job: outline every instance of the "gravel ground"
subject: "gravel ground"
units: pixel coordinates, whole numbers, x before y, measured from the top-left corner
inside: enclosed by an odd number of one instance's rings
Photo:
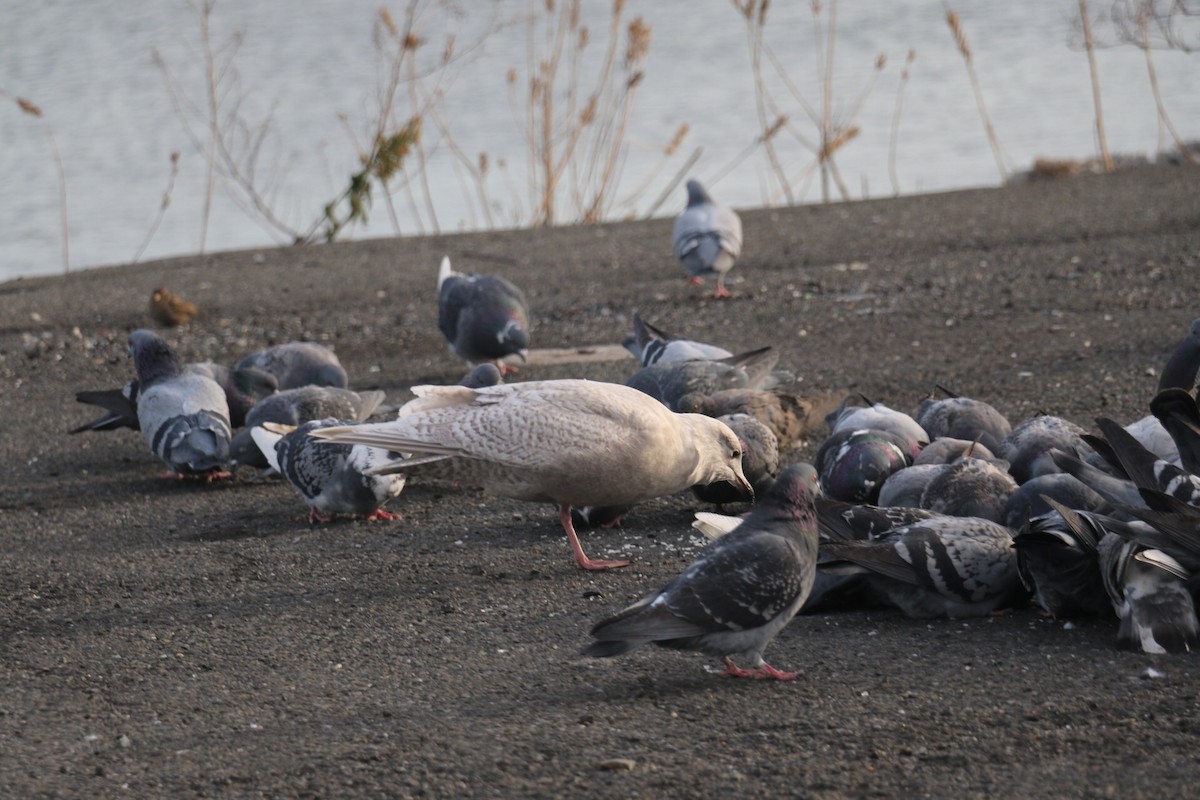
[[[651,649],[614,661],[581,658],[589,625],[681,571],[700,544],[688,524],[699,504],[688,493],[638,506],[620,530],[583,534],[590,556],[628,555],[633,568],[591,575],[574,568],[554,510],[415,479],[391,506],[403,522],[312,525],[291,489],[245,475],[212,487],[159,480],[160,465],[133,431],[67,437],[88,415],[74,391],[119,386],[131,375],[124,335],[149,323],[147,297],[163,284],[203,307],[196,322],[166,334],[187,360],[232,361],[248,351],[299,337],[334,346],[357,388],[382,388],[398,403],[412,384],[456,381],[464,371],[436,332],[434,282],[442,252],[462,270],[500,272],[526,288],[534,312],[534,346],[578,351],[538,356],[519,378],[586,377],[623,381],[635,365],[592,346],[618,343],[635,309],[669,331],[743,350],[772,343],[811,393],[850,390],[910,410],[938,383],[991,402],[1015,421],[1039,411],[1060,414],[1090,428],[1096,414],[1127,421],[1143,414],[1164,359],[1200,311],[1200,169],[1155,167],[991,190],[744,213],[746,246],[727,302],[688,287],[670,253],[670,221],[392,240],[193,257],[0,285],[0,542],[0,797],[214,796],[331,797],[1196,796],[1200,782],[1200,667],[1193,656],[1148,657],[1115,649],[1115,622],[1052,622],[1027,609],[999,619],[915,622],[889,610],[800,616],[767,651],[773,665],[808,672],[795,685],[721,680],[706,657]]]

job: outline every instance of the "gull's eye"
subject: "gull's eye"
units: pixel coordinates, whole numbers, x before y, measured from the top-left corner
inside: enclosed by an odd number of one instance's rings
[[[731,452],[731,459],[740,459],[742,454],[738,449],[732,449]]]

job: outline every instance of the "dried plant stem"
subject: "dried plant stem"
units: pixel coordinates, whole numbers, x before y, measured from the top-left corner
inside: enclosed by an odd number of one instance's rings
[[[947,22],[952,31],[960,52],[963,57],[984,127],[999,171],[1003,180],[1007,180],[1009,174],[1005,165],[1002,151],[984,103],[981,86],[974,68],[972,52],[964,28],[956,12],[951,10],[947,12]]]
[[[148,232],[129,263],[138,263],[157,231],[170,203],[176,179],[178,175],[180,155],[178,151],[173,151],[170,156],[170,170],[166,187],[156,215]]]
[[[690,171],[703,153],[703,147],[697,147],[676,173],[671,180],[645,213],[644,218],[649,219],[653,216]],[[711,186],[715,181],[706,184]]]
[[[198,252],[204,254],[214,191],[217,143],[220,137],[219,120],[218,76],[211,41],[210,19],[216,0],[204,0],[200,6],[193,4],[193,8],[197,11],[204,59],[208,124],[208,138],[205,149],[206,170],[204,199],[202,207]]]
[[[1089,69],[1095,112],[1095,124],[1102,161],[1106,172],[1111,172],[1114,168],[1113,160],[1108,148],[1105,125],[1103,117],[1099,76],[1095,53],[1095,44],[1093,38],[1089,13],[1086,0],[1078,0],[1079,10],[1082,26],[1084,41],[1084,46],[1087,53]]]
[[[771,114],[769,94],[764,81],[762,66],[762,60],[765,44],[764,40],[767,5],[766,0],[762,1],[756,13],[753,2],[747,2],[744,12],[747,22],[747,39],[750,52],[752,73],[755,90],[755,106],[761,133],[757,143],[762,145],[773,176],[789,205],[794,204],[794,198],[779,156],[773,142],[774,137],[765,135],[771,126],[771,121],[778,118],[779,114]]]
[[[1159,119],[1170,135],[1182,159],[1188,163],[1196,163],[1197,159],[1192,150],[1181,137],[1167,113],[1162,96],[1152,55],[1152,47],[1150,42],[1148,12],[1144,9],[1138,13],[1137,21],[1142,39],[1141,46],[1145,57],[1148,75]]]
[[[916,56],[916,49],[909,49],[898,85],[891,126],[891,132],[889,144],[888,171],[894,195],[900,195],[900,188],[896,168],[896,152],[903,95],[910,73],[911,66]]]
[[[69,235],[69,228],[67,198],[67,186],[64,166],[54,135],[47,125],[45,131],[51,149],[57,172],[60,198],[60,220],[63,268],[64,274],[68,274],[70,270]]]
[[[832,173],[837,182],[844,199],[849,199],[845,188],[836,172],[836,168],[832,161],[832,149],[828,146],[834,134],[832,114],[832,84],[837,1],[831,0],[829,7],[829,16],[824,38],[825,48],[825,64],[821,70],[822,78],[822,112],[820,126],[821,136],[820,169],[821,167],[822,202],[829,203],[829,178]],[[820,28],[819,16],[820,10],[819,0],[813,0],[814,28],[819,34]]]

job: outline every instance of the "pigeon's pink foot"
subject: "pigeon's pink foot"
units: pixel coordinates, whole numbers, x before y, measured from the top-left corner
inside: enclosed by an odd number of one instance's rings
[[[215,481],[228,479],[232,477],[232,472],[221,470],[213,470],[203,476],[206,483],[211,483]]]
[[[509,365],[503,362],[497,362],[496,366],[502,377],[509,374],[515,374],[519,373],[519,369],[517,367]]]
[[[701,277],[692,276],[687,281],[688,285],[693,286],[699,286],[703,285],[704,281]]]
[[[320,523],[322,524],[331,522],[333,518],[332,515],[328,516],[322,514],[315,508],[310,508],[308,518],[309,523]]]
[[[621,527],[623,522],[623,515],[618,515],[617,517],[601,525],[602,528],[609,529],[613,529]]]
[[[753,669],[744,669],[738,667],[727,657],[724,661],[725,669],[720,673],[720,677],[749,678],[759,680],[768,680],[793,681],[804,674],[804,671],[788,672],[779,670],[765,663],[760,667]]]
[[[386,511],[382,509],[378,509],[370,515],[364,518],[368,521],[391,521],[402,520],[403,518],[401,514]]]
[[[158,474],[157,477],[162,480],[181,480],[185,477],[183,474],[175,472],[171,470],[167,470]]]
[[[718,284],[712,296],[713,299],[731,298],[733,295],[722,285]]]
[[[560,521],[568,537],[576,564],[581,568],[587,570],[603,570],[619,568],[629,566],[631,562],[623,560],[596,560],[588,558],[583,550],[573,526],[570,510],[570,505],[560,505]]]

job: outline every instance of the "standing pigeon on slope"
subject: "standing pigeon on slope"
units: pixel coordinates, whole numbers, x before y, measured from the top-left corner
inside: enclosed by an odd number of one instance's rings
[[[211,479],[229,475],[223,471],[228,462],[231,432],[225,393],[215,381],[205,376],[184,371],[177,356],[167,343],[151,331],[140,329],[130,334],[129,341],[139,383],[137,413],[139,426],[149,446],[177,475],[202,475]]]
[[[336,445],[310,438],[309,433],[317,428],[357,424],[353,421],[328,418],[309,422],[295,428],[270,422],[252,429],[252,436],[270,466],[280,473],[309,505],[309,522],[327,523],[337,514],[360,516],[372,521],[400,519],[399,515],[384,511],[381,506],[401,492],[405,483],[405,475],[369,475],[372,470],[398,458],[387,451],[363,445]]]
[[[742,242],[742,227],[740,219],[733,210],[715,205],[701,184],[694,179],[687,182],[688,201],[687,208],[675,219],[673,231],[674,252],[684,265],[690,277],[689,282],[694,285],[701,285],[705,277],[716,276],[716,288],[713,294],[714,299],[732,297],[724,285],[724,279],[741,252]]]
[[[453,271],[448,257],[443,257],[438,276],[438,327],[449,343],[451,351],[471,364],[493,361],[502,373],[516,370],[502,363],[503,358],[514,355],[525,361],[529,342],[529,315],[527,303],[521,290],[504,278],[488,275],[466,275]]]
[[[709,543],[690,566],[674,580],[613,617],[596,624],[590,633],[596,640],[584,649],[585,656],[606,657],[621,655],[650,642],[664,647],[702,652],[724,658],[724,676],[793,680],[801,674],[781,671],[763,662],[762,651],[797,613],[812,589],[818,545],[817,522],[812,500],[818,492],[816,471],[805,463],[787,468],[750,514],[735,530]],[[750,661],[750,669],[736,667],[734,656]]]
[[[274,375],[280,390],[312,385],[346,388],[348,381],[347,373],[332,350],[319,344],[311,342],[289,342],[272,346],[244,357],[234,367],[235,371],[250,368],[255,368]]]
[[[728,480],[751,492],[741,467],[741,444],[725,424],[701,415],[675,413],[639,391],[621,385],[583,380],[564,379],[507,384],[476,389],[460,386],[421,386],[411,389],[417,398],[403,406],[393,422],[321,429],[311,435],[340,442],[362,443],[416,456],[385,468],[390,471],[457,456],[454,473],[460,480],[513,499],[556,503],[577,565],[585,569],[605,569],[629,565],[627,561],[595,561],[585,556],[571,521],[571,506],[630,504],[683,490],[693,485]]]

